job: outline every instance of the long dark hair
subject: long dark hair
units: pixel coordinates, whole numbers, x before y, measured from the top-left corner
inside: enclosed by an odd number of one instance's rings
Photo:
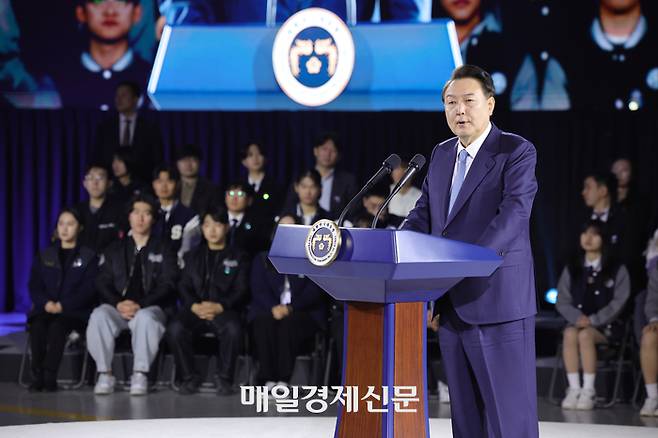
[[[585,252],[580,243],[580,235],[590,229],[594,230],[601,238],[602,244],[600,251],[601,253],[601,274],[609,276],[616,265],[616,261],[611,249],[607,224],[598,220],[588,220],[581,228],[579,235],[577,248],[569,264],[569,271],[573,277],[579,277],[584,273]]]
[[[52,242],[59,240],[57,229],[57,225],[61,216],[66,213],[68,213],[72,215],[78,223],[79,226],[78,231],[78,237],[83,228],[83,224],[81,212],[77,208],[73,207],[64,207],[59,211],[53,232],[52,238]]]

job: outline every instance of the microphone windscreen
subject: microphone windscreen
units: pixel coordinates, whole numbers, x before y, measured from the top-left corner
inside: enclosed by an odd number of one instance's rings
[[[400,166],[401,160],[400,158],[396,153],[392,154],[383,162],[383,166],[385,166],[391,169],[392,170]]]
[[[413,166],[417,168],[419,170],[425,165],[426,161],[425,157],[424,156],[420,154],[416,154],[409,163],[410,167]]]

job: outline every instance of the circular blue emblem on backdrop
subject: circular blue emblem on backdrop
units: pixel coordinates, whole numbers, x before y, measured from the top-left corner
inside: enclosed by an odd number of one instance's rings
[[[300,32],[295,38],[290,50],[290,68],[297,80],[305,86],[314,88],[319,87],[327,83],[335,73],[338,62],[338,51],[335,41],[329,32],[319,27],[311,27]]]

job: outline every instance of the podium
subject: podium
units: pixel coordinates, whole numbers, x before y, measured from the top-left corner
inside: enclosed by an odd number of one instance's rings
[[[389,402],[386,407],[380,403],[374,407],[384,412],[368,412],[366,400],[359,400],[358,408],[349,413],[345,404],[339,407],[335,438],[429,437],[426,355],[426,302],[435,300],[463,278],[490,276],[503,260],[490,249],[412,231],[340,228],[342,244],[335,261],[328,266],[316,266],[307,259],[305,243],[311,227],[296,225],[279,225],[269,255],[270,260],[280,273],[306,275],[335,299],[347,302],[344,321],[343,386],[355,386],[359,388],[359,399],[363,398],[368,387],[375,387],[377,395],[382,395],[382,387],[389,387]],[[396,412],[393,387],[416,387],[417,402],[407,405],[416,412]]]

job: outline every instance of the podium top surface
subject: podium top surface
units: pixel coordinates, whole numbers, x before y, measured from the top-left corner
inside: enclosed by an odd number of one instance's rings
[[[336,259],[330,266],[322,267],[315,266],[308,261],[305,250],[305,242],[311,227],[298,225],[279,225],[269,255],[274,265],[281,273],[298,274],[319,277],[328,277],[401,281],[443,279],[448,278],[485,277],[491,275],[503,260],[492,250],[474,245],[426,234],[403,230],[341,228],[342,246]]]

